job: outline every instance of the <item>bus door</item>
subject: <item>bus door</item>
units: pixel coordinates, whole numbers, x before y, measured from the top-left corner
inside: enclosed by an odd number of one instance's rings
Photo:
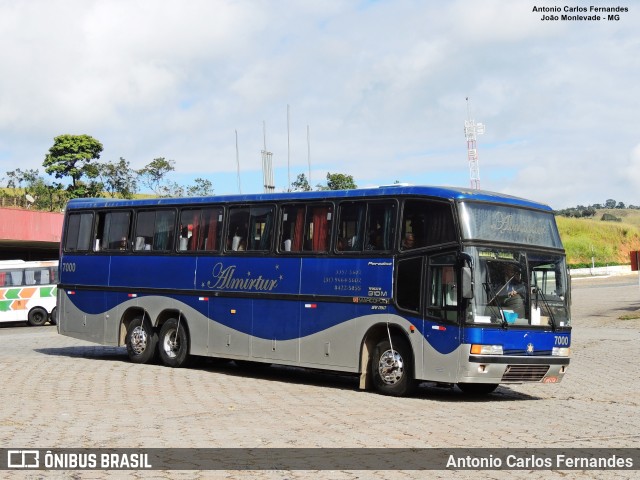
[[[423,350],[423,364],[425,378],[436,381],[454,383],[458,364],[458,349],[461,339],[461,328],[458,311],[458,289],[457,256],[455,252],[428,255],[426,259],[426,272],[424,298],[424,333],[426,344]]]

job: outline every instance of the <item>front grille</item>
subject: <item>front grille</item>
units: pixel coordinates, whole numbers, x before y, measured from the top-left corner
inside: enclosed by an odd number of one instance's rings
[[[549,365],[508,365],[502,377],[502,382],[540,382],[549,370]]]

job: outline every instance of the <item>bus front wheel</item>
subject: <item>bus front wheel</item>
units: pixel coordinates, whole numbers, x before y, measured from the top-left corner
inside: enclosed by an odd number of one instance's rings
[[[52,310],[50,315],[49,316],[49,321],[51,325],[56,325],[57,323],[57,307],[54,307]]]
[[[127,331],[125,342],[129,359],[134,363],[138,363],[142,364],[150,362],[154,357],[157,341],[157,335],[153,328],[141,317],[137,317],[131,322]]]
[[[177,368],[182,366],[186,363],[188,356],[188,336],[184,324],[173,317],[165,322],[160,331],[159,340],[159,352],[160,358],[163,364],[169,367]]]
[[[396,336],[391,336],[391,344],[388,338],[383,339],[374,347],[371,367],[371,371],[375,388],[380,393],[393,396],[402,396],[410,394],[416,386],[413,377],[413,370],[411,350],[407,341],[400,337]]]
[[[45,309],[40,307],[36,307],[31,310],[28,314],[28,324],[32,326],[41,326],[45,324],[48,319],[48,314]]]

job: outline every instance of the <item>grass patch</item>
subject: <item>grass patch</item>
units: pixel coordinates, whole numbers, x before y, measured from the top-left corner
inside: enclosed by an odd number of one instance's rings
[[[590,265],[593,258],[598,265],[630,264],[629,251],[640,250],[640,230],[639,217],[628,215],[621,215],[619,210],[615,212],[622,218],[622,222],[607,222],[599,220],[600,216],[596,215],[595,219],[581,219],[562,217],[556,217],[561,238],[567,254],[567,260],[570,265],[583,264]],[[636,211],[631,212],[621,211],[625,213],[636,213]]]
[[[625,314],[619,317],[619,320],[633,320],[640,319],[640,310],[638,311],[633,313],[627,314]]]

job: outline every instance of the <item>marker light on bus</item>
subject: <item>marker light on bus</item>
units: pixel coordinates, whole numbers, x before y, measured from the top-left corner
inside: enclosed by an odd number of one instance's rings
[[[471,344],[471,354],[492,355],[503,355],[503,350],[502,345],[489,345]]]
[[[570,348],[566,347],[553,347],[552,350],[552,356],[557,356],[568,357],[570,354]]]

